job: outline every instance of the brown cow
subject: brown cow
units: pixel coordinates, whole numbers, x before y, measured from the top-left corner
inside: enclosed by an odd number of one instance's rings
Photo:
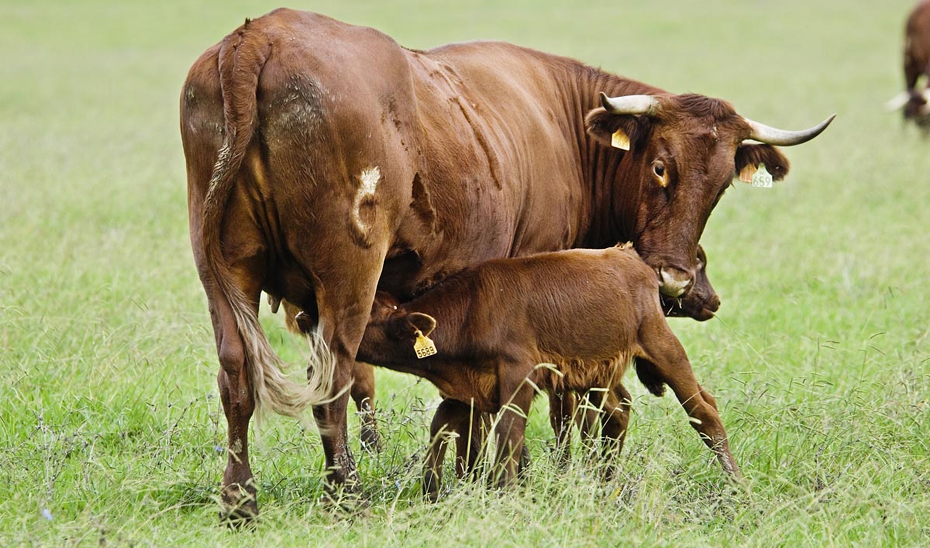
[[[347,394],[340,392],[351,380],[355,358],[377,287],[405,301],[449,275],[488,259],[576,247],[601,248],[631,240],[658,277],[662,293],[675,297],[688,293],[696,268],[696,247],[710,213],[736,173],[752,173],[762,163],[776,180],[787,174],[788,160],[771,145],[795,145],[816,137],[830,121],[801,132],[786,132],[743,118],[725,101],[692,94],[677,95],[564,58],[504,43],[471,42],[422,51],[407,50],[375,29],[352,26],[317,14],[281,9],[245,24],[202,54],[191,68],[181,93],[181,134],[187,165],[189,217],[192,249],[211,312],[220,365],[218,383],[228,425],[229,452],[221,496],[235,518],[258,513],[246,436],[252,415],[265,409],[294,416],[314,404],[331,484],[353,484],[358,473],[346,439]],[[303,387],[285,377],[256,317],[262,290],[307,312],[316,322],[311,387]]]
[[[903,68],[905,80],[905,90],[887,103],[889,109],[896,110],[903,107],[904,120],[912,120],[925,130],[930,131],[930,61],[930,0],[924,0],[915,6],[906,21],[903,57]],[[917,86],[921,78],[925,80],[923,86]]]
[[[452,427],[462,440],[469,436],[470,402],[479,413],[500,413],[495,430],[499,483],[504,484],[515,478],[524,438],[525,419],[536,390],[586,390],[593,387],[605,387],[618,404],[608,404],[602,434],[607,452],[620,451],[627,427],[631,397],[621,383],[625,367],[635,358],[639,376],[653,393],[660,396],[668,383],[691,418],[691,423],[728,473],[740,477],[712,396],[697,383],[685,352],[665,321],[659,298],[657,277],[630,245],[600,250],[573,250],[489,261],[445,280],[412,301],[401,304],[383,292],[378,294],[357,358],[429,379],[446,397],[431,425],[431,437]],[[430,496],[435,496],[444,452],[441,441],[435,440],[428,458],[425,488]],[[424,334],[433,338],[438,354],[419,360],[414,344]],[[537,367],[544,363],[555,367]]]

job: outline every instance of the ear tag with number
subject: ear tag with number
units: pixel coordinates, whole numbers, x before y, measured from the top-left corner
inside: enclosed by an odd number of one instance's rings
[[[420,359],[437,354],[437,349],[433,341],[421,332],[422,331],[416,330],[417,338],[414,344],[414,349],[419,360]]]
[[[752,187],[765,188],[771,188],[773,185],[773,177],[765,168],[764,164],[759,164],[759,167],[753,175],[751,181]]]
[[[625,151],[629,151],[630,147],[630,141],[628,135],[621,129],[619,129],[613,133],[611,139],[611,146]]]

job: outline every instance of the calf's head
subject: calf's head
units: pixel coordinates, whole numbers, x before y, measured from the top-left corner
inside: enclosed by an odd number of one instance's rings
[[[378,361],[387,360],[406,360],[417,357],[413,345],[419,335],[428,336],[432,333],[438,322],[430,315],[405,310],[395,298],[388,293],[378,291],[372,305],[370,318],[358,351],[358,358]],[[295,320],[301,331],[308,332],[316,327],[309,315],[302,312],[297,314]]]
[[[641,256],[657,273],[662,294],[671,297],[682,297],[693,287],[698,269],[697,246],[708,218],[735,176],[747,182],[768,173],[772,180],[780,180],[788,173],[789,162],[773,145],[797,145],[813,139],[829,125],[833,117],[812,128],[801,131],[786,131],[770,127],[742,117],[727,102],[699,95],[640,95],[609,97],[601,93],[602,107],[590,111],[586,118],[587,131],[600,145],[620,150],[623,156],[614,176],[611,208],[617,212],[627,234],[621,237],[632,240]]]

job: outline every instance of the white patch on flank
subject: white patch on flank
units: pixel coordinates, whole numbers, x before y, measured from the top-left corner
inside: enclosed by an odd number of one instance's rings
[[[360,186],[355,199],[353,210],[353,218],[358,228],[363,231],[367,229],[360,216],[360,209],[362,204],[365,199],[374,197],[377,186],[382,177],[378,167],[373,167],[365,170],[359,175]]]

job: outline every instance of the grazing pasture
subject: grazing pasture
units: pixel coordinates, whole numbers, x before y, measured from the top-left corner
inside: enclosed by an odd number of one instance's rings
[[[419,483],[430,418],[439,399],[433,387],[408,376],[377,370],[383,453],[370,455],[358,449],[358,420],[349,421],[364,497],[337,509],[322,502],[322,450],[312,424],[271,416],[250,448],[262,513],[252,532],[232,532],[219,525],[219,485],[225,461],[225,422],[216,389],[217,360],[209,318],[188,242],[185,176],[178,129],[179,88],[196,56],[244,21],[278,6],[267,2],[5,2],[0,5],[0,420],[0,546],[259,546],[628,545],[639,546],[919,546],[930,537],[930,325],[926,293],[929,277],[930,142],[882,105],[903,88],[901,48],[909,1],[839,3],[825,0],[687,2],[479,2],[315,2],[290,5],[383,30],[405,46],[420,48],[475,38],[501,39],[571,57],[677,92],[695,92],[727,99],[745,116],[787,129],[806,128],[837,112],[834,124],[813,142],[786,150],[793,167],[785,182],[764,190],[737,182],[712,215],[702,240],[711,262],[709,275],[723,302],[717,318],[705,323],[670,319],[702,382],[716,396],[736,459],[748,480],[748,493],[731,487],[691,431],[675,398],[654,399],[630,374],[633,412],[618,475],[603,484],[586,448],[576,443],[571,467],[557,468],[545,405],[536,404],[526,434],[533,461],[524,486],[503,494],[453,479],[436,505],[422,502]],[[264,306],[261,319],[274,345],[289,363],[300,363],[303,347]]]

